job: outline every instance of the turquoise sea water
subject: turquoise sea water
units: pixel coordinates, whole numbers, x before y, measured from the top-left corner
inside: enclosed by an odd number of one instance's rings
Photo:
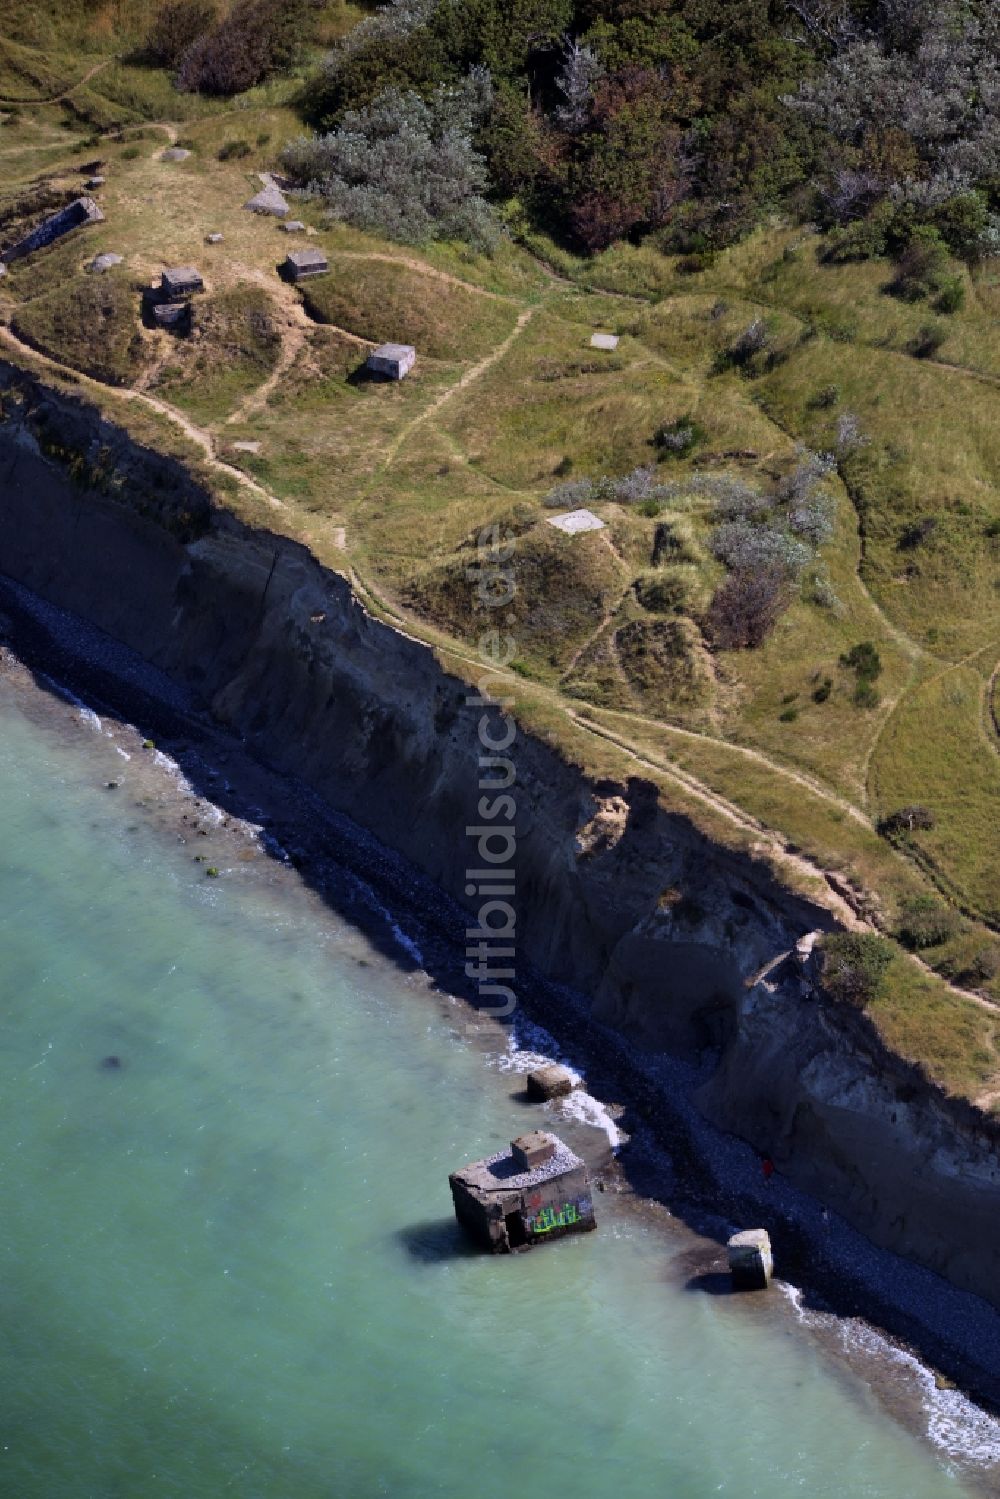
[[[319,1499],[609,1496],[938,1499],[967,1492],[933,1451],[887,1417],[870,1393],[766,1298],[719,1299],[684,1291],[669,1262],[691,1245],[601,1197],[599,1232],[512,1259],[469,1254],[449,1224],[448,1170],[500,1146],[526,1123],[512,1080],[460,1037],[445,1009],[316,904],[238,865],[216,881],[136,810],[125,765],[109,742],[66,715],[61,725],[32,722],[0,691],[0,1487],[4,1499]],[[124,788],[110,795],[103,782],[120,771]]]

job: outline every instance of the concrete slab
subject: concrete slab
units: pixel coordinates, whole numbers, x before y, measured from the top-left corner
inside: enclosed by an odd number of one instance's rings
[[[571,535],[604,529],[606,524],[589,509],[583,508],[546,518],[548,523],[566,534]]]

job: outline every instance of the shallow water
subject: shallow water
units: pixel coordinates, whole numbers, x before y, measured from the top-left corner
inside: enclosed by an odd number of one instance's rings
[[[520,1257],[493,1259],[468,1252],[450,1219],[447,1171],[502,1144],[536,1117],[512,1099],[518,1083],[462,1038],[458,1018],[305,894],[237,862],[215,881],[137,807],[130,769],[107,739],[63,709],[43,726],[0,689],[0,1201],[0,1377],[3,1393],[0,1493],[13,1499],[219,1499],[338,1499],[573,1495],[697,1499],[711,1495],[940,1499],[967,1493],[942,1456],[891,1421],[862,1381],[828,1359],[779,1298],[719,1299],[686,1291],[676,1266],[694,1243],[684,1230],[650,1222],[609,1195],[598,1198],[599,1232]]]

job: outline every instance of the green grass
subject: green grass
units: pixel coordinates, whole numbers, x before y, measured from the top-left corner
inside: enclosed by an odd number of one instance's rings
[[[488,355],[510,332],[516,319],[516,309],[505,303],[398,262],[338,257],[334,251],[329,275],[303,285],[303,300],[311,315],[319,322],[333,324],[372,342],[398,342],[412,344],[420,354],[428,358],[472,361]]]
[[[130,385],[144,363],[143,339],[139,317],[139,290],[119,268],[103,274],[80,274],[20,307],[12,320],[13,330],[36,348],[86,374],[112,385]]]

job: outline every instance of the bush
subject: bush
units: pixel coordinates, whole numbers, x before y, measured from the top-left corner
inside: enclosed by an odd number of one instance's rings
[[[882,669],[881,659],[878,651],[872,642],[866,641],[854,646],[840,657],[841,664],[855,671],[859,679],[875,680],[881,673]]]
[[[945,278],[941,283],[938,294],[934,302],[934,306],[937,311],[947,315],[953,314],[961,310],[965,301],[965,285],[958,276]]]
[[[681,572],[638,577],[634,585],[636,597],[642,607],[652,612],[666,614],[684,612],[690,603],[692,594],[691,580]]]
[[[225,143],[219,148],[217,155],[218,160],[224,162],[229,160],[243,158],[250,155],[252,148],[246,140],[236,139]]]
[[[153,64],[169,68],[176,67],[184,53],[211,27],[215,19],[215,6],[205,0],[177,0],[160,8],[142,50],[143,59]]]
[[[931,830],[935,825],[935,818],[930,810],[919,804],[912,804],[901,808],[881,819],[878,824],[878,831],[887,836],[909,834],[918,830]]]
[[[865,709],[875,709],[880,705],[881,699],[880,694],[869,679],[863,678],[858,681],[851,698],[856,706]]]
[[[957,976],[960,982],[969,985],[989,983],[996,975],[1000,966],[1000,960],[994,949],[984,948],[977,951],[959,971]]]
[[[588,478],[568,479],[553,487],[544,498],[543,503],[547,508],[572,510],[587,506],[594,497],[594,482]]]
[[[681,458],[688,456],[695,448],[705,440],[706,434],[704,427],[691,416],[678,418],[674,421],[659,428],[654,437],[655,445],[665,457],[671,456]]]
[[[920,359],[932,358],[936,355],[946,340],[947,335],[945,330],[936,324],[925,324],[920,328],[915,336],[907,343],[906,350],[914,357]]]
[[[139,158],[142,153],[138,146],[129,146],[122,150],[120,159],[124,161],[131,161]]]
[[[779,715],[779,721],[789,723],[796,721],[799,715],[797,707],[789,706],[782,711]]]
[[[840,387],[833,382],[820,388],[814,395],[809,404],[814,409],[820,410],[829,409],[837,405],[840,399]]]
[[[750,323],[727,348],[719,352],[714,363],[715,372],[720,373],[735,368],[750,376],[763,373],[773,360],[773,346],[771,334],[762,318],[757,318]]]
[[[735,571],[720,585],[713,597],[706,618],[706,630],[716,647],[725,650],[756,648],[764,643],[787,604],[789,597],[786,573],[780,566],[772,565]]]
[[[904,301],[913,302],[926,299],[939,290],[948,260],[947,249],[939,233],[933,227],[921,226],[914,231],[897,261],[895,276],[887,288],[890,294]]]
[[[884,987],[886,975],[894,959],[893,947],[887,940],[874,934],[849,932],[827,935],[822,939],[822,987],[833,1000],[864,1009],[878,998]]]
[[[904,905],[897,929],[900,940],[913,949],[923,949],[938,945],[950,939],[958,928],[955,913],[932,895],[913,897]]]
[[[414,92],[385,89],[366,110],[347,112],[337,130],[292,141],[282,153],[282,164],[300,186],[325,204],[333,217],[403,242],[420,243],[432,239],[461,238],[482,251],[494,248],[499,236],[498,224],[483,195],[487,187],[486,162],[472,144],[473,125],[488,103],[488,81],[471,75],[461,89],[439,87],[428,102]]]
[[[228,97],[245,91],[290,68],[299,57],[310,35],[309,17],[316,8],[313,0],[237,0],[230,11],[212,29],[197,37],[180,58],[175,83],[183,91]]]
[[[833,683],[831,678],[827,677],[815,687],[812,693],[812,697],[815,702],[819,704],[827,701],[831,695]]]

